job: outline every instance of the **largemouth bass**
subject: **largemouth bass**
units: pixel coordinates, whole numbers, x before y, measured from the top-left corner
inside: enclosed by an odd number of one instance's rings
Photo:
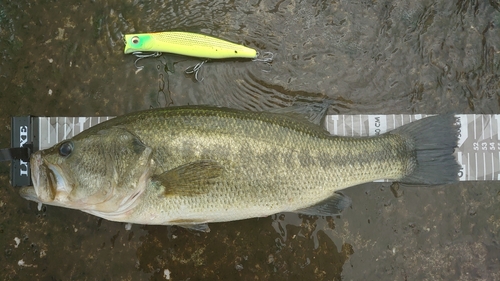
[[[311,123],[294,108],[271,112],[250,112],[232,109],[197,106],[188,106],[149,110],[121,116],[97,125],[49,149],[33,153],[31,160],[33,186],[21,189],[20,193],[24,198],[46,204],[76,209],[113,221],[143,224],[176,225],[203,231],[209,231],[207,223],[229,221],[266,216],[281,212],[296,212],[314,215],[336,215],[351,204],[351,199],[337,191],[359,184],[381,179],[390,179],[412,184],[430,185],[457,182],[459,166],[453,155],[457,143],[458,129],[452,114],[429,117],[406,125],[388,133],[371,137],[345,137],[333,136],[320,126],[318,116],[310,116]]]

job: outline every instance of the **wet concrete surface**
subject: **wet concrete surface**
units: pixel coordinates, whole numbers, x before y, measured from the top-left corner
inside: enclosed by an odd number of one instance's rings
[[[204,1],[111,1],[1,1],[0,6],[0,147],[10,146],[10,117],[27,115],[50,116],[109,116],[153,107],[190,104],[210,104],[255,110],[298,103],[311,103],[325,99],[335,101],[329,113],[356,114],[431,113],[500,113],[500,4],[497,0],[481,1],[271,1],[214,1],[207,5]],[[3,162],[0,166],[0,237],[1,280],[187,280],[500,280],[500,186],[496,181],[468,182],[438,187],[396,186],[386,183],[371,183],[346,189],[344,193],[353,199],[353,205],[341,217],[323,218],[286,214],[234,222],[211,224],[211,233],[197,233],[173,226],[133,226],[127,231],[125,224],[106,221],[78,211],[46,206],[39,212],[36,205],[21,198],[9,183],[9,165]],[[276,54],[272,67],[245,60],[212,61],[202,69],[203,82],[199,83],[182,71],[200,60],[165,54],[161,58],[140,60],[145,69],[136,73],[133,56],[123,54],[122,33],[178,30],[205,33]]]

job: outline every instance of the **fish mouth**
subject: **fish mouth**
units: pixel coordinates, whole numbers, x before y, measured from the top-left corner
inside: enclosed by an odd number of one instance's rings
[[[43,203],[50,203],[56,200],[59,201],[68,195],[71,190],[67,182],[61,169],[57,166],[49,163],[43,159],[40,153],[36,153],[32,155],[30,162],[31,170],[31,178],[34,186],[22,188],[20,192],[21,196],[28,200]]]
[[[42,203],[39,199],[33,186],[25,186],[27,187],[22,187],[19,192],[19,193],[23,198],[28,200],[33,201],[40,203]]]

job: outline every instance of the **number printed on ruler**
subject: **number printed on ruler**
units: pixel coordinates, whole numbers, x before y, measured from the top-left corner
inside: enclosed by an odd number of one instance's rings
[[[460,180],[499,180],[500,170],[500,146],[499,133],[500,115],[457,115],[457,121],[460,125],[459,139],[457,157],[458,162],[461,163],[464,174]]]

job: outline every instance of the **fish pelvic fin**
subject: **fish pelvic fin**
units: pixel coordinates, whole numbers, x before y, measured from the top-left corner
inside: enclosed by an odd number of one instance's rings
[[[454,150],[457,146],[459,130],[454,114],[449,114],[433,116],[416,121],[389,132],[389,134],[398,134],[404,136],[408,141],[409,147],[414,150],[414,166],[410,173],[403,177],[400,181],[409,184],[419,184],[436,185],[457,182],[460,167],[454,155]]]
[[[336,192],[330,197],[318,203],[308,207],[294,211],[297,213],[308,215],[317,216],[334,216],[338,215],[345,209],[351,206],[352,200],[347,196],[340,192]]]
[[[207,223],[202,223],[204,224],[177,224],[177,226],[190,230],[202,232],[209,233],[210,231],[210,229]]]

